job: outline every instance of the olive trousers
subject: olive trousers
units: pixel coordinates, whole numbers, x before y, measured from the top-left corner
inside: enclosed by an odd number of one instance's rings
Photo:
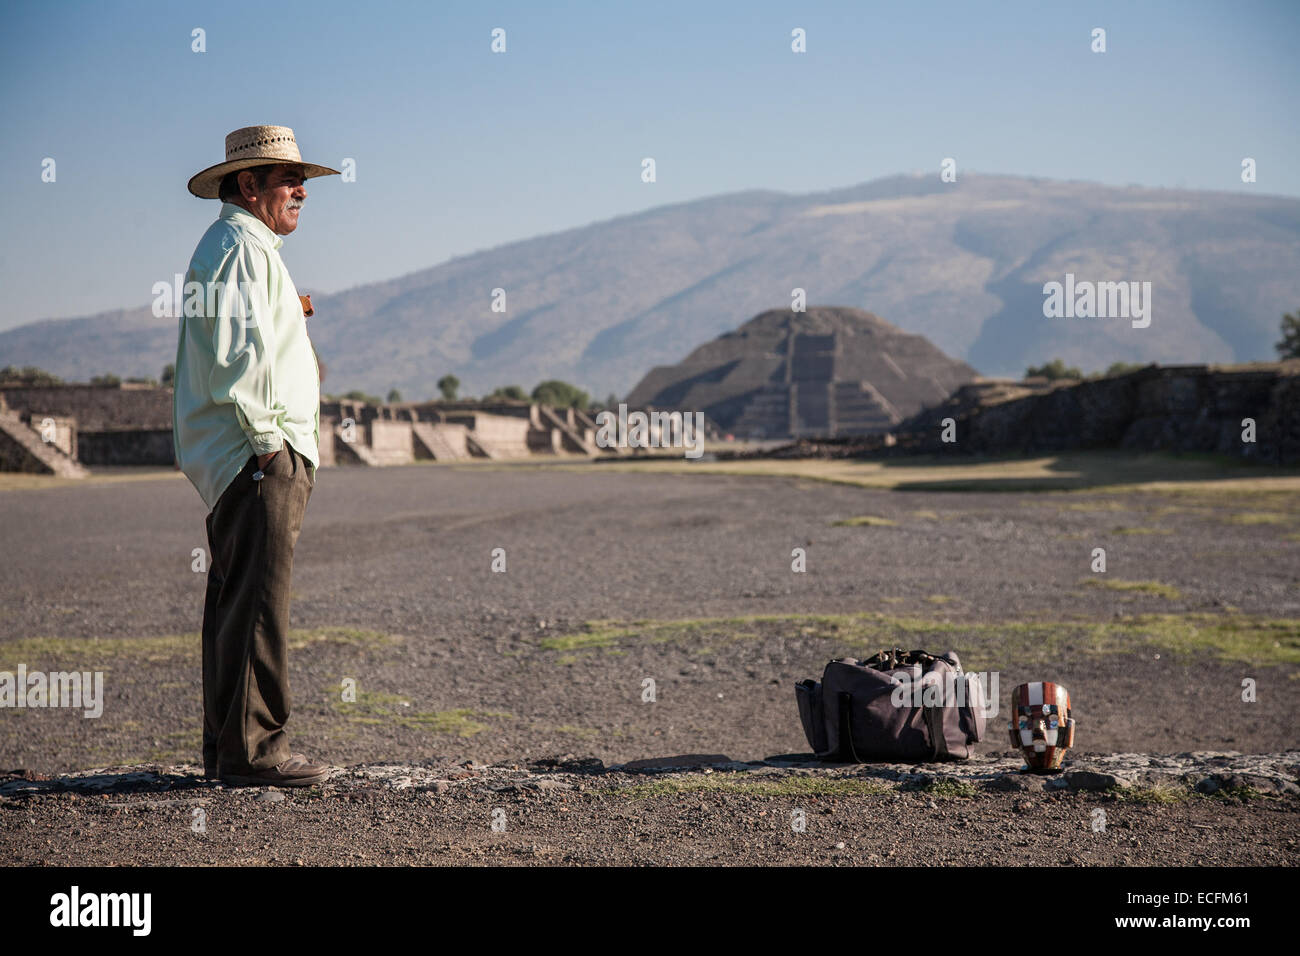
[[[314,466],[286,442],[260,475],[255,454],[222,494],[206,521],[210,558],[202,631],[203,759],[207,776],[271,769],[291,755],[284,727],[292,710],[288,671],[288,633],[293,556],[316,475]]]

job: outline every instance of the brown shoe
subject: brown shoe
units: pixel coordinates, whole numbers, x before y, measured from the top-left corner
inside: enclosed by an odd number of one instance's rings
[[[221,774],[221,781],[228,786],[311,786],[321,782],[333,768],[326,763],[310,760],[302,753],[293,753],[291,756],[273,768],[239,774]]]

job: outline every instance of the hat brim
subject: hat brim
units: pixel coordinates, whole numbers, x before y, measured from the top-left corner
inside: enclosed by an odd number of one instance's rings
[[[293,160],[258,157],[251,157],[242,159],[220,163],[199,172],[188,181],[188,190],[198,198],[219,199],[219,190],[221,181],[228,173],[263,165],[298,165],[305,169],[304,178],[308,179],[329,175],[341,175],[340,171],[324,166]]]

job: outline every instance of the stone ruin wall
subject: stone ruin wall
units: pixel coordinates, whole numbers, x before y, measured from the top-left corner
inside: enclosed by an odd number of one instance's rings
[[[979,382],[958,388],[948,400],[897,425],[890,435],[859,440],[861,451],[891,454],[1032,454],[1087,449],[1221,453],[1269,463],[1300,463],[1300,360],[1233,366],[1152,366],[1113,378],[1079,382]],[[0,386],[0,401],[38,431],[45,416],[55,419],[55,443],[85,465],[173,465],[171,389],[136,386]],[[505,455],[573,451],[559,431],[549,427],[539,406],[523,403],[422,402],[375,406],[336,400],[321,405],[321,465],[336,464],[339,439],[334,428],[345,417],[355,418],[357,442],[376,451],[383,464],[417,458],[413,432],[415,422],[431,423],[459,454],[469,455],[466,440],[476,428]],[[571,410],[553,410],[558,421],[581,432],[589,423]],[[956,421],[958,442],[941,441],[942,420],[951,417]],[[1242,443],[1242,419],[1256,420],[1256,442]],[[20,470],[20,462],[0,448],[0,470]]]
[[[427,449],[414,435],[418,423],[437,443],[440,453],[452,458],[471,458],[476,453],[470,445],[489,447],[496,457],[512,457],[580,451],[553,427],[558,424],[583,430],[583,416],[571,409],[554,409],[550,417],[536,404],[525,402],[415,402],[376,406],[347,400],[328,400],[321,403],[320,444],[321,466],[357,462],[357,457],[341,449],[340,423],[351,418],[353,440],[370,464],[397,464],[429,456]],[[12,411],[25,425],[39,432],[45,418],[54,418],[54,445],[84,465],[174,465],[171,389],[129,384],[117,386],[78,384],[47,386],[0,386],[0,407]],[[41,466],[12,442],[0,442],[0,470],[16,471]]]
[[[139,385],[105,386],[71,384],[48,386],[0,386],[0,392],[11,409],[22,412],[25,420],[29,414],[39,419],[46,414],[76,419],[79,434],[128,428],[146,428],[171,431],[172,423],[172,389]]]
[[[1300,359],[1286,362],[1231,366],[1152,366],[1123,375],[1094,381],[1042,384],[1025,388],[1009,383],[979,383],[959,389],[948,401],[914,417],[896,428],[894,452],[969,455],[1055,452],[1093,448],[1226,454],[1269,463],[1300,463]],[[942,422],[947,417],[956,421],[957,442],[942,442]],[[1243,418],[1255,420],[1256,442],[1242,442]]]
[[[68,384],[45,386],[0,386],[0,397],[32,429],[39,432],[46,417],[55,419],[55,444],[74,459],[86,465],[172,465],[174,461],[172,442],[172,389],[127,383],[119,386]],[[9,470],[7,463],[0,463],[0,470]]]

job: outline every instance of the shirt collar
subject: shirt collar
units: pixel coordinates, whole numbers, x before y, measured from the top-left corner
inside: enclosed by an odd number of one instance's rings
[[[219,218],[237,221],[245,228],[249,229],[266,242],[274,249],[278,249],[282,246],[283,240],[260,220],[241,207],[230,202],[222,202]]]

